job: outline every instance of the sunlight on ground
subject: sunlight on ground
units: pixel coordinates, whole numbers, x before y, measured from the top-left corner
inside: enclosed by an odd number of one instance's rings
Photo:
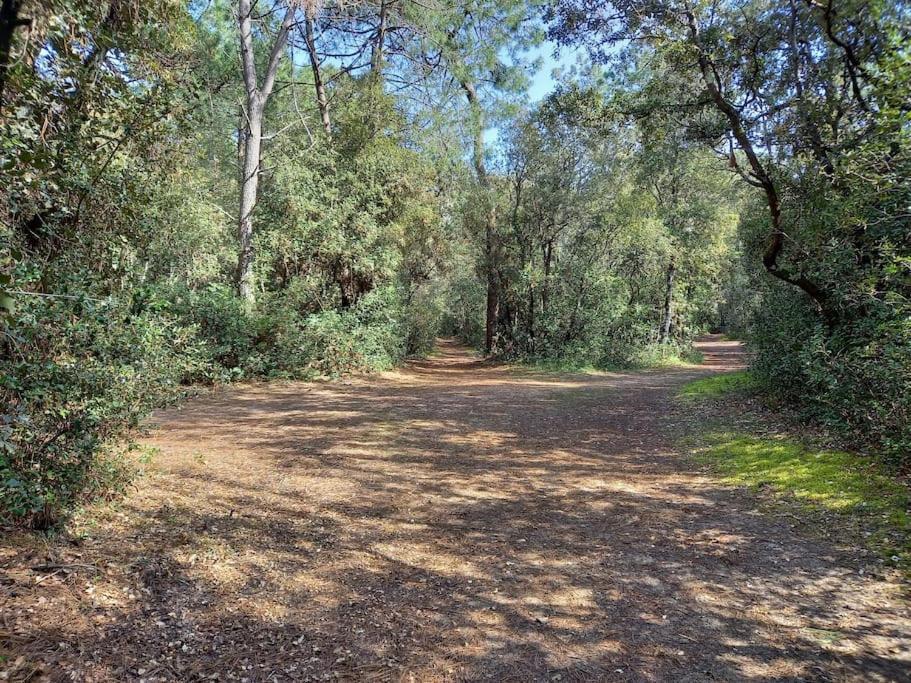
[[[696,451],[700,459],[718,469],[729,483],[754,487],[770,486],[778,493],[792,497],[803,504],[818,509],[858,518],[868,527],[867,536],[892,563],[906,565],[911,558],[911,500],[907,488],[896,482],[895,478],[867,458],[845,452],[813,449],[787,439],[760,437],[737,433],[716,433],[706,436],[706,445]]]
[[[679,391],[678,396],[691,399],[704,398],[712,398],[735,392],[745,392],[754,388],[756,382],[748,370],[726,373],[689,382]]]

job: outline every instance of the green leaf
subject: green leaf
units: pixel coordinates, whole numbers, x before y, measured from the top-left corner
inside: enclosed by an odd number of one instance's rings
[[[0,311],[5,311],[5,314],[12,315],[15,313],[15,302],[12,296],[6,292],[0,291]]]

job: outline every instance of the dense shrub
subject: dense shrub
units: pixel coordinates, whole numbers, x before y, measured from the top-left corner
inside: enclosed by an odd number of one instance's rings
[[[3,407],[0,417],[0,515],[6,521],[22,518],[38,528],[54,523],[62,509],[116,483],[123,466],[109,448],[130,433],[152,407],[179,395],[182,380],[199,375],[208,362],[205,346],[196,336],[196,330],[153,312],[134,314],[129,307],[112,299],[98,300],[83,296],[69,298],[61,297],[23,297],[14,318],[3,319],[4,352],[0,358],[0,401]]]
[[[120,447],[151,409],[183,395],[188,384],[275,377],[306,378],[388,369],[403,359],[411,343],[413,352],[427,350],[435,331],[435,311],[422,311],[417,301],[406,308],[395,286],[370,291],[351,309],[300,313],[291,295],[273,295],[255,312],[246,312],[230,290],[214,286],[199,292],[174,288],[145,292],[129,301],[83,295],[23,298],[15,316],[0,318],[5,348],[0,361],[0,400],[4,406],[0,419],[0,518],[5,522],[19,520],[40,528],[54,523],[65,510],[97,493],[119,486],[127,471]]]
[[[856,446],[868,446],[881,450],[896,463],[907,465],[911,460],[911,359],[911,317],[894,315],[891,310],[883,310],[880,315],[846,321],[829,330],[802,297],[781,287],[772,287],[756,314],[750,338],[756,353],[753,365],[755,376],[771,396],[796,408],[806,416],[850,437]]]
[[[393,286],[370,292],[349,309],[325,311],[307,314],[296,314],[283,297],[274,297],[265,316],[268,321],[269,337],[259,350],[262,366],[249,368],[252,374],[305,378],[317,376],[335,376],[354,371],[372,371],[388,369],[401,360],[405,354],[405,341],[402,328],[400,301]]]

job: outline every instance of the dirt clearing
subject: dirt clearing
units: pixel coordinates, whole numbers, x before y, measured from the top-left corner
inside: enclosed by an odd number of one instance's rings
[[[762,514],[749,494],[720,485],[674,447],[690,428],[697,407],[674,401],[675,389],[690,379],[735,367],[742,361],[737,344],[712,340],[702,345],[708,359],[703,367],[633,373],[555,376],[484,364],[460,347],[446,343],[439,355],[383,376],[332,383],[263,385],[226,389],[161,414],[147,443],[159,449],[148,476],[120,504],[103,510],[83,536],[41,544],[32,537],[7,538],[0,554],[0,635],[7,660],[0,665],[10,679],[101,681],[495,680],[499,681],[908,680],[911,669],[911,616],[900,586],[864,570],[870,560],[800,533],[790,519]]]

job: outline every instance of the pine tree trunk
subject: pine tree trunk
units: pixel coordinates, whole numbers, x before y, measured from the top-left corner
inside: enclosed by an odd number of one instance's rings
[[[322,126],[327,136],[331,137],[332,130],[328,98],[322,76],[319,58],[316,47],[313,29],[313,20],[307,16],[304,23],[305,42],[307,49],[314,81],[316,100]]]
[[[493,251],[493,234],[495,215],[492,208],[487,220],[485,249],[487,284],[486,319],[485,332],[485,353],[489,354],[493,351],[499,312],[499,295]]]
[[[253,269],[254,256],[253,241],[253,227],[252,214],[255,208],[257,199],[262,137],[262,107],[255,97],[248,107],[248,120],[244,138],[238,226],[239,253],[235,277],[238,294],[247,306],[251,308],[255,301],[255,287]]]
[[[669,343],[672,324],[673,312],[673,295],[676,267],[674,259],[670,260],[666,273],[666,284],[664,306],[663,317],[660,332],[659,342],[663,344]]]
[[[496,256],[495,234],[497,217],[496,200],[493,193],[484,158],[484,114],[474,84],[464,79],[461,85],[466,94],[473,120],[473,163],[478,184],[483,191],[485,201],[489,203],[485,220],[485,266],[487,286],[486,318],[485,325],[485,353],[489,355],[493,351],[497,328],[499,307],[499,289],[495,262]]]

